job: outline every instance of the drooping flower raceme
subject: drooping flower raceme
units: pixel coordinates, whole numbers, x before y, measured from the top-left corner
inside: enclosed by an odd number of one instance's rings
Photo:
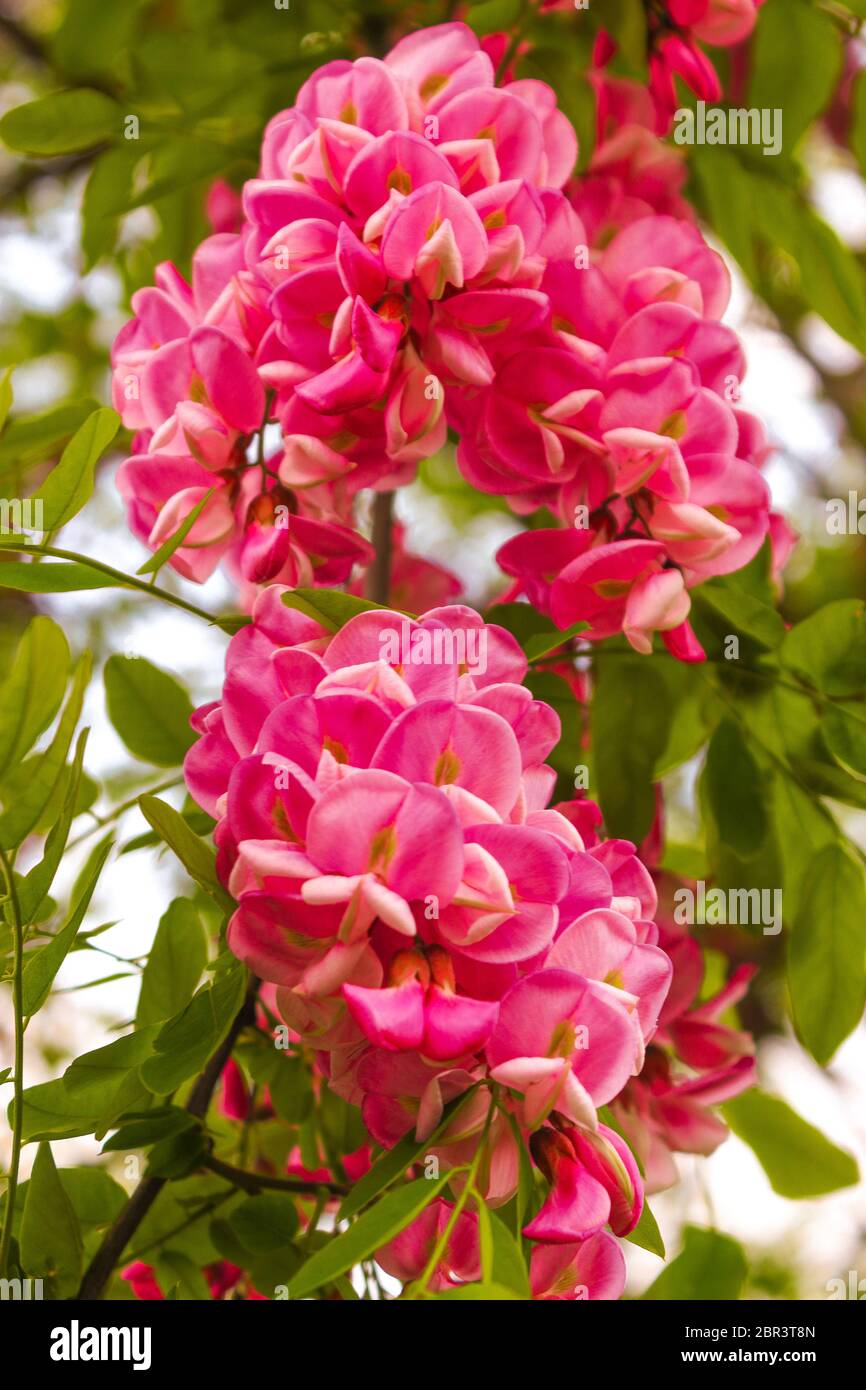
[[[625,1143],[598,1115],[640,1072],[673,976],[670,958],[658,945],[653,882],[627,841],[586,844],[578,828],[588,809],[571,802],[549,806],[555,775],[543,760],[559,737],[559,718],[521,684],[527,661],[512,636],[461,605],[434,610],[415,621],[385,609],[361,612],[334,635],[283,604],[281,587],[271,585],[257,600],[253,623],[231,639],[222,701],[197,711],[194,723],[202,735],[186,758],[190,793],[217,819],[218,871],[239,905],[228,929],[228,945],[259,977],[276,985],[278,1009],[336,1093],[360,1107],[369,1134],[386,1148],[412,1133],[449,1166],[471,1162],[482,1145],[475,1184],[494,1207],[511,1198],[518,1183],[518,1138],[529,1144],[548,1193],[526,1227],[529,1238],[563,1252],[532,1266],[538,1297],[574,1295],[589,1267],[603,1297],[622,1289],[622,1259],[610,1234],[630,1231],[641,1213],[642,1177]],[[382,1255],[383,1265],[408,1278],[422,1270],[441,1219],[441,1202]],[[462,1278],[477,1258],[477,1231],[468,1216],[440,1279]]]
[[[768,492],[759,469],[767,450],[759,424],[736,407],[745,362],[736,335],[721,323],[729,292],[726,268],[704,242],[676,193],[683,176],[677,157],[652,134],[646,94],[594,68],[602,143],[587,174],[574,178],[577,141],[550,88],[532,78],[496,84],[492,60],[468,27],[454,22],[402,38],[385,58],[329,62],[301,87],[294,106],[272,118],[264,134],[259,175],[243,187],[241,232],[214,234],[195,254],[191,287],[170,266],[134,298],[135,318],[114,345],[115,398],[127,425],[141,433],[120,477],[134,530],[154,548],[173,534],[195,505],[203,508],[171,563],[189,577],[204,579],[223,558],[244,583],[342,583],[372,552],[355,530],[354,499],[364,489],[392,489],[412,480],[417,463],[443,447],[449,426],[459,437],[458,465],[474,489],[503,496],[520,515],[550,507],[565,534],[520,536],[500,557],[520,588],[541,595],[558,623],[586,622],[589,641],[622,629],[637,650],[648,651],[658,630],[673,653],[690,661],[703,655],[688,624],[691,586],[747,564],[770,530]],[[688,23],[720,25],[716,7],[691,5]],[[265,423],[279,424],[280,444],[264,443]],[[547,561],[551,541],[563,563],[555,570]]]

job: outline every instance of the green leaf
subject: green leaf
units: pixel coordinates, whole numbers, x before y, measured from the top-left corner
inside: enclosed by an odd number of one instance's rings
[[[62,18],[52,40],[51,48],[54,61],[62,72],[79,79],[106,72],[115,78],[119,55],[132,45],[139,19],[149,0],[125,0],[121,5],[105,5],[102,0],[68,0],[63,9]]]
[[[490,1228],[492,1239],[492,1282],[501,1286],[522,1298],[531,1299],[529,1278],[521,1245],[495,1210],[490,1215]]]
[[[698,607],[704,606],[724,619],[729,626],[731,634],[751,639],[761,647],[768,650],[778,647],[785,635],[785,626],[781,615],[768,605],[751,595],[732,586],[718,583],[710,583],[702,586],[696,595]]]
[[[522,0],[486,0],[486,2],[470,6],[465,15],[465,21],[477,35],[484,36],[496,32],[507,31],[515,24],[522,11]]]
[[[74,907],[65,923],[47,945],[27,954],[23,970],[23,999],[24,1015],[31,1016],[40,1009],[48,996],[55,977],[71,947],[85,916],[98,879],[113,843],[112,836],[107,836],[100,844],[89,862],[87,876],[81,887]]]
[[[67,1093],[93,1114],[105,1113],[116,1114],[118,1109],[118,1095],[130,1074],[135,1073],[142,1062],[152,1054],[157,1029],[153,1027],[133,1032],[99,1048],[84,1054],[72,1062],[64,1074],[63,1079]]]
[[[704,773],[704,781],[711,809],[721,840],[743,858],[753,858],[762,848],[767,832],[767,818],[764,802],[767,783],[750,752],[739,726],[731,720],[724,720],[717,728],[709,745]]]
[[[50,1294],[59,1299],[71,1296],[78,1288],[82,1272],[83,1244],[78,1219],[57,1173],[49,1144],[42,1142],[39,1147],[28,1185],[20,1236],[21,1259],[28,1276],[44,1278],[48,1282]]]
[[[128,1195],[123,1187],[111,1177],[107,1170],[94,1166],[58,1169],[58,1176],[81,1226],[102,1227],[113,1221],[126,1204]]]
[[[101,257],[114,247],[123,203],[131,197],[135,170],[142,156],[136,141],[124,142],[105,151],[94,161],[84,192],[82,202],[82,227],[81,238],[85,259],[84,270],[89,271]]]
[[[660,1274],[642,1296],[645,1301],[733,1301],[739,1298],[748,1272],[745,1255],[738,1242],[718,1232],[686,1226],[684,1230],[684,1243],[682,1251]]]
[[[752,173],[744,194],[752,200],[751,207],[760,234],[766,246],[786,253],[788,268],[808,306],[824,318],[827,323],[862,352],[866,349],[866,276],[855,254],[806,202],[799,190],[762,172]]]
[[[862,600],[846,599],[829,604],[795,626],[787,634],[780,650],[781,661],[827,695],[842,697],[856,695],[866,689],[866,605]]]
[[[93,413],[79,428],[64,450],[59,461],[35,495],[34,500],[43,503],[43,530],[54,533],[78,513],[92,496],[96,463],[117,434],[120,423],[118,414],[110,408],[101,408]]]
[[[748,177],[734,151],[719,147],[693,146],[689,153],[689,162],[693,178],[699,187],[709,222],[737,260],[754,286],[759,280],[754,234],[745,200],[749,194]]]
[[[180,547],[216,490],[215,486],[207,490],[184,519],[178,528],[136,571],[137,575],[156,574]]]
[[[735,1134],[753,1149],[769,1179],[774,1191],[789,1199],[812,1198],[856,1184],[859,1180],[858,1166],[854,1157],[831,1142],[817,1129],[803,1119],[782,1100],[754,1088],[725,1104],[722,1109],[723,1116]]]
[[[626,1238],[632,1243],[663,1259],[665,1258],[665,1246],[656,1220],[649,1206],[648,1202],[644,1201],[643,1209],[639,1222]]]
[[[30,416],[19,416],[9,422],[0,439],[0,472],[7,470],[12,466],[21,470],[54,454],[98,407],[96,402],[87,399],[60,405]]]
[[[83,730],[79,736],[69,772],[63,804],[59,818],[52,828],[47,840],[43,858],[32,867],[19,886],[19,903],[23,921],[30,923],[36,920],[60,863],[68,838],[72,822],[76,814],[88,730]]]
[[[9,148],[33,156],[56,156],[87,149],[121,134],[121,113],[117,103],[101,92],[86,87],[68,91],[59,91],[10,110],[0,121],[0,136]]]
[[[298,588],[282,594],[283,603],[313,619],[332,632],[336,632],[352,618],[362,612],[385,609],[390,612],[394,611],[387,606],[335,590],[329,589]],[[414,615],[403,614],[409,618]]]
[[[185,898],[178,898],[171,903],[161,918],[142,978],[136,1021],[138,1027],[163,1022],[181,1011],[191,999],[207,962],[207,941],[200,917],[193,903]]]
[[[201,1127],[197,1124],[185,1127],[177,1132],[158,1141],[150,1151],[145,1176],[175,1180],[185,1178],[198,1168],[208,1149],[208,1144]]]
[[[199,1072],[219,1045],[240,1008],[246,985],[246,970],[237,966],[226,971],[212,985],[202,988],[182,1011],[163,1026],[154,1041],[154,1055],[146,1059],[140,1069],[141,1079],[150,1091],[162,1095],[172,1092],[185,1081]]]
[[[562,631],[556,630],[550,633],[539,633],[530,638],[524,649],[530,663],[540,660],[549,655],[577,636],[590,625],[584,622],[576,622]]]
[[[231,907],[232,901],[222,888],[216,873],[214,852],[190,827],[184,817],[172,807],[153,795],[144,795],[139,800],[139,805],[145,818],[159,836],[173,851],[192,879],[208,892],[222,906]]]
[[[175,1106],[155,1107],[138,1115],[130,1114],[121,1117],[120,1128],[103,1144],[101,1152],[125,1152],[148,1147],[159,1140],[172,1136],[192,1127],[198,1127],[198,1121],[185,1110]]]
[[[540,16],[535,28],[534,40],[527,52],[518,53],[516,63],[517,77],[543,81],[556,90],[558,105],[573,126],[578,136],[578,168],[583,171],[588,167],[596,144],[597,126],[597,99],[587,75],[591,70],[588,33],[586,47],[581,42],[580,28],[569,33],[567,42],[556,48],[551,43],[552,14],[545,12]],[[618,39],[622,30],[616,30]]]
[[[304,1062],[297,1058],[290,1059],[277,1049],[273,1049],[276,1061],[268,1085],[272,1105],[277,1115],[288,1124],[301,1124],[308,1119],[314,1107],[314,1097],[309,1070]]]
[[[641,0],[606,0],[603,15],[595,15],[596,23],[600,20],[603,26],[616,37],[617,45],[623,51],[616,59],[622,62],[628,75],[641,78],[645,75],[647,59],[647,40],[645,8]]]
[[[749,154],[730,148],[694,146],[690,152],[690,165],[696,176],[711,223],[743,267],[752,284],[763,297],[773,299],[779,292],[765,265],[782,263],[787,274],[786,297],[798,292],[807,306],[823,317],[827,323],[862,352],[866,350],[866,277],[856,255],[814,211],[788,171],[768,167],[775,161],[749,162]]]
[[[54,717],[62,699],[66,684],[69,661],[69,649],[65,636],[58,626],[48,618],[40,616],[33,619],[22,636],[11,671],[0,689],[0,779],[23,758]]]
[[[125,587],[121,582],[87,565],[75,562],[47,563],[12,562],[0,563],[0,587],[27,593],[62,593]]]
[[[89,653],[78,663],[69,695],[52,742],[43,754],[34,760],[35,766],[27,763],[27,783],[14,799],[6,805],[0,819],[0,845],[7,850],[17,847],[40,822],[55,793],[63,786],[68,776],[66,760],[80,715],[90,675],[91,666]]]
[[[414,1220],[426,1206],[438,1196],[453,1175],[446,1173],[435,1179],[421,1178],[393,1190],[362,1215],[345,1231],[330,1240],[308,1260],[289,1285],[289,1297],[301,1299],[345,1273],[389,1241]]]
[[[862,1018],[866,997],[866,883],[862,866],[842,844],[829,844],[812,860],[802,880],[794,923],[788,942],[788,981],[796,1031],[806,1047],[820,1064],[825,1066],[843,1040],[852,1032]]]
[[[560,719],[561,733],[559,741],[546,760],[558,773],[557,794],[565,800],[574,794],[576,768],[587,760],[583,740],[586,727],[586,712],[583,706],[578,704],[573,688],[563,677],[551,671],[530,669],[523,682],[535,698],[552,707]]]
[[[549,618],[537,611],[531,604],[514,602],[493,605],[485,613],[485,621],[503,627],[513,635],[521,646],[530,662],[535,662],[555,651],[582,632],[589,625],[583,622],[576,623],[564,630],[558,629]]]
[[[104,675],[107,708],[110,721],[126,746],[136,757],[159,766],[172,767],[179,766],[196,737],[189,723],[193,708],[187,693],[176,679],[144,658],[114,654],[105,662]]]
[[[428,1152],[444,1130],[450,1127],[458,1112],[474,1093],[474,1086],[452,1101],[444,1109],[442,1118],[433,1135],[419,1142],[409,1135],[392,1148],[384,1151],[363,1176],[356,1182],[343,1200],[339,1212],[339,1221],[347,1220],[361,1210],[381,1192],[407,1173],[409,1168]]]
[[[176,1298],[182,1301],[208,1301],[211,1296],[209,1286],[202,1270],[190,1257],[177,1250],[157,1251],[155,1262],[156,1273],[161,1287],[165,1288],[167,1299]]]
[[[664,680],[647,659],[635,660],[617,655],[599,659],[598,677],[591,710],[594,761],[598,795],[608,834],[640,843],[649,831],[655,814],[654,768],[668,741],[671,716]]]
[[[265,1254],[290,1244],[299,1230],[299,1220],[294,1200],[288,1195],[276,1193],[265,1193],[247,1199],[234,1208],[229,1218],[229,1222],[235,1234],[245,1248],[253,1254]]]
[[[90,1134],[96,1129],[96,1117],[66,1092],[62,1079],[27,1088],[24,1093],[21,1126],[22,1140],[24,1144],[43,1139],[58,1139]],[[7,1111],[10,1127],[15,1127],[15,1108],[12,1100]]]
[[[660,655],[653,661],[667,688],[667,700],[672,712],[666,745],[654,764],[653,778],[656,782],[695,756],[706,743],[713,722],[710,693],[701,669]]]
[[[866,780],[866,705],[841,704],[826,711],[822,728],[827,747],[840,766],[857,780]]]
[[[9,365],[0,377],[0,432],[4,428],[13,399],[13,391],[11,381],[13,368]]]
[[[160,171],[142,188],[136,190],[125,200],[121,210],[125,213],[154,203],[224,171],[228,153],[225,145],[193,135],[174,135],[155,149],[153,157],[154,166]]]
[[[800,899],[800,884],[809,874],[815,858],[822,849],[837,842],[840,832],[833,819],[813,796],[809,795],[790,777],[783,774],[774,777],[773,796],[773,814],[784,874],[784,891],[787,904],[785,911],[786,921]]]
[[[785,153],[790,153],[812,121],[826,109],[833,95],[842,64],[841,32],[830,14],[817,9],[809,0],[767,0],[760,13],[756,31],[750,47],[750,79],[746,106],[761,109],[782,109],[784,113]],[[802,63],[804,53],[809,55],[808,64]]]

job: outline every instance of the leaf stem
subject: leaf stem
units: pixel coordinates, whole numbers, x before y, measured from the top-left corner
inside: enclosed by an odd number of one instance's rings
[[[122,587],[129,587],[159,599],[179,609],[202,619],[210,625],[225,629],[223,619],[152,583],[127,574],[92,557],[50,545],[11,544],[3,540],[2,549],[21,554],[39,554],[83,564],[116,580]]]
[[[0,1275],[7,1277],[22,1141],[24,1040],[23,995],[23,924],[13,871],[5,851],[0,847],[0,856],[6,887],[7,896],[12,910],[14,941],[13,1005],[14,1019],[14,1117],[12,1149],[6,1194],[6,1204],[2,1238],[0,1242]]]
[[[84,831],[68,844],[67,852],[75,848],[92,834],[115,821],[128,810],[132,809],[138,805],[139,800],[142,795],[156,795],[161,792],[172,789],[183,784],[183,779],[180,775],[166,780],[154,786],[138,792],[131,798],[114,808],[103,817],[94,815],[94,825]]]
[[[491,1094],[490,1103],[482,1133],[474,1155],[467,1171],[465,1183],[455,1203],[450,1217],[432,1252],[421,1278],[413,1287],[411,1297],[417,1298],[425,1293],[430,1280],[447,1249],[448,1243],[462,1211],[471,1195],[478,1201],[482,1200],[475,1188],[475,1182],[486,1147],[486,1142],[496,1105],[495,1097]]]

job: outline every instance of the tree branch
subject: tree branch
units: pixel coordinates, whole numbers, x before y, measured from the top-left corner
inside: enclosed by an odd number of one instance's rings
[[[0,35],[4,36],[25,57],[31,61],[43,65],[48,65],[48,57],[45,49],[38,38],[5,13],[0,10]]]
[[[390,591],[392,548],[392,514],[393,492],[379,492],[374,495],[372,533],[371,541],[375,552],[374,558],[365,575],[365,591],[367,598],[377,603],[388,604]]]
[[[123,1210],[107,1232],[100,1246],[84,1274],[77,1296],[77,1300],[95,1300],[100,1298],[105,1286],[132,1236],[150,1209],[166,1182],[165,1178],[151,1177],[141,1181]],[[221,1045],[210,1059],[194,1086],[186,1105],[187,1112],[203,1119],[223,1069],[243,1028],[254,1021],[256,992],[259,984],[257,977],[250,977],[244,1002]]]

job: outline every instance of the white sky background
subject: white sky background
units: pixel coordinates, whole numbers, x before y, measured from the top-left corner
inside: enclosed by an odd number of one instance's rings
[[[866,1276],[866,1185],[806,1203],[776,1197],[752,1152],[732,1136],[710,1160],[679,1159],[683,1182],[651,1202],[670,1250],[678,1249],[678,1228],[684,1220],[712,1224],[744,1241],[753,1257],[769,1251],[796,1265],[804,1297],[824,1298],[826,1281],[858,1268]],[[775,500],[805,536],[824,536],[824,504],[810,495],[810,479],[831,473],[842,492],[862,479],[862,458],[842,460],[835,411],[816,401],[814,373],[769,326],[738,276],[728,318],[745,339],[750,368],[743,390],[743,405],[763,417],[779,453],[767,469]],[[226,639],[196,619],[146,599],[130,599],[126,617],[117,617],[118,592],[98,592],[41,599],[40,606],[62,624],[75,651],[87,644],[89,623],[104,616],[111,647],[147,657],[180,677],[196,703],[218,696]],[[39,186],[40,213],[33,228],[8,217],[0,222],[0,319],[11,318],[23,307],[46,312],[63,309],[83,287],[76,273],[78,229],[75,201],[48,182]],[[866,1034],[862,1027],[838,1052],[827,1075],[791,1040],[774,1039],[763,1046],[759,1060],[763,1086],[781,1095],[829,1137],[855,1153],[866,1173]],[[137,978],[76,993],[55,995],[28,1030],[27,1085],[59,1075],[72,1057],[109,1040],[110,1030],[133,1016],[137,995]],[[160,914],[185,883],[170,859],[145,851],[113,860],[104,873],[88,917],[88,926],[117,919],[118,925],[98,939],[100,945],[124,957],[148,951]],[[410,546],[457,571],[472,598],[480,599],[495,579],[494,550],[516,527],[504,516],[480,517],[458,536],[438,503],[411,490],[400,496],[400,512],[411,528]],[[64,544],[133,572],[145,551],[127,532],[119,498],[105,472],[95,501],[64,532]],[[851,245],[866,246],[866,190],[832,153],[823,149],[815,196],[821,211]],[[107,722],[99,678],[88,695],[85,719],[92,726],[86,766],[99,780],[127,768],[130,757]],[[66,390],[63,364],[45,360],[21,369],[15,376],[16,409],[30,412],[49,404]],[[125,316],[113,275],[99,268],[83,280],[84,295],[104,316],[107,343]],[[845,370],[857,361],[856,353],[818,320],[810,331],[810,349],[832,370]],[[57,985],[68,988],[124,968],[106,957],[82,951],[68,958]],[[203,588],[180,586],[200,606],[215,611],[231,605],[231,589],[218,574]],[[662,1268],[655,1258],[627,1244],[632,1290],[639,1291]],[[81,1139],[54,1145],[59,1164],[90,1161],[98,1150],[94,1140]],[[81,862],[73,856],[54,887],[61,902]],[[69,1054],[49,1069],[37,1053],[44,1045],[68,1047]],[[119,826],[120,843],[146,827],[134,811]],[[0,1030],[4,1053],[9,1043],[8,990],[2,992]],[[0,1156],[8,1157],[5,1118],[0,1121]],[[25,1170],[35,1151],[25,1148]],[[178,582],[164,570],[161,583]]]

